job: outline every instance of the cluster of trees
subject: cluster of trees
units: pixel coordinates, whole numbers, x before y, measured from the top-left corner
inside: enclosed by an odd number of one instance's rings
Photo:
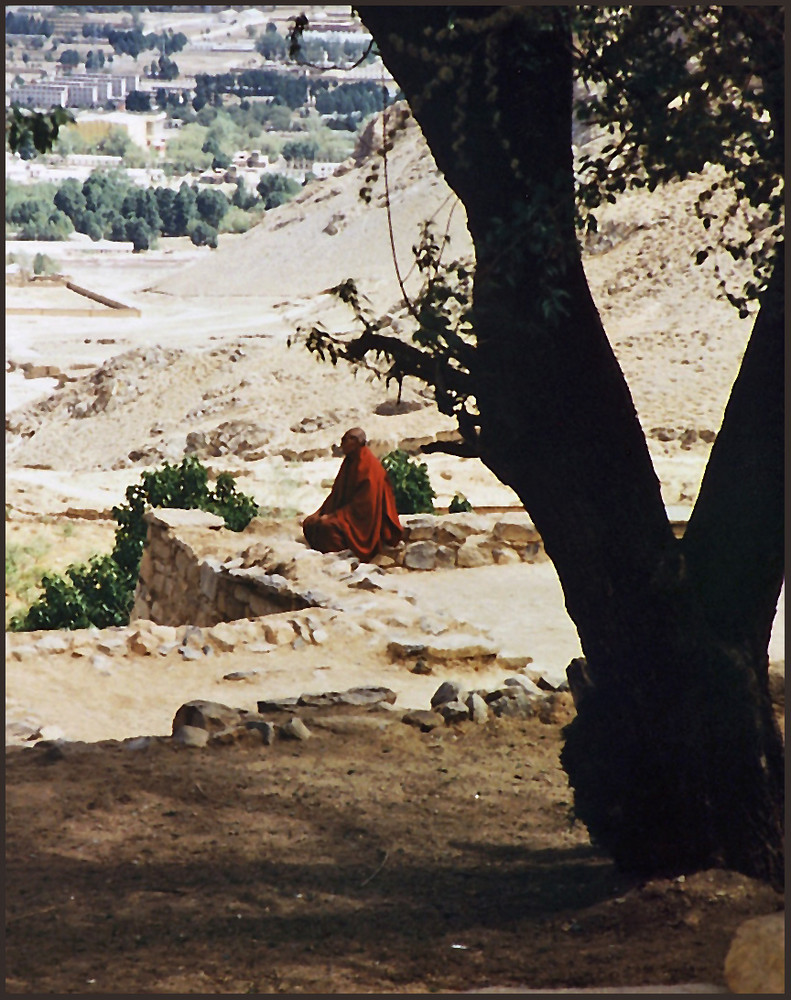
[[[6,223],[23,239],[50,240],[64,239],[75,230],[93,238],[133,243],[136,251],[150,248],[158,236],[189,236],[194,244],[216,247],[219,230],[229,210],[250,210],[250,195],[242,191],[231,200],[220,190],[182,183],[178,190],[164,187],[142,188],[132,184],[121,171],[95,172],[85,182],[69,177],[59,186],[43,184],[32,187],[9,183],[6,198]]]
[[[172,236],[189,236],[196,245],[216,246],[219,226],[231,203],[224,193],[215,189],[199,189],[184,182],[177,191],[166,187],[142,188],[130,183],[120,172],[94,172],[84,183],[71,178],[64,181],[54,196],[54,205],[67,216],[76,230],[97,239],[132,242],[136,251],[148,249],[159,235]]]
[[[376,83],[364,81],[333,86],[325,80],[312,80],[269,69],[248,69],[237,73],[229,72],[218,74],[196,74],[196,95],[192,104],[196,112],[208,104],[219,106],[222,102],[222,94],[233,94],[241,98],[256,96],[270,96],[293,110],[305,106],[310,96],[315,96],[317,110],[324,114],[338,113],[348,115],[354,113],[364,116],[380,110],[390,102],[386,91]]]
[[[111,27],[106,27],[106,35],[108,42],[117,54],[128,54],[136,60],[142,51],[149,50],[159,50],[162,55],[168,56],[183,49],[187,42],[186,36],[181,32],[175,32],[171,29],[161,33],[150,32],[144,34],[141,29],[137,28],[130,30],[117,30]]]
[[[79,65],[82,60],[78,51],[74,49],[66,49],[61,52],[58,61],[63,67],[75,67]]]
[[[165,53],[161,53],[157,59],[152,63],[148,74],[151,78],[169,81],[177,78],[179,74],[179,69],[177,63],[168,57]]]
[[[95,53],[92,49],[86,53],[84,63],[86,71],[90,72],[92,71],[101,69],[105,64],[106,59],[104,53],[100,48]]]
[[[257,186],[257,190],[267,210],[281,205],[290,200],[300,189],[300,185],[292,179],[278,173],[262,174]]]
[[[64,239],[72,232],[74,227],[68,217],[54,205],[54,196],[57,189],[55,184],[39,184],[32,193],[29,186],[8,182],[6,187],[5,208],[6,225],[16,232],[21,239],[51,241]]]
[[[5,34],[24,34],[31,35],[38,34],[50,37],[54,31],[54,23],[46,17],[42,18],[17,12],[10,11],[5,14]]]
[[[291,74],[265,69],[247,69],[238,73],[228,72],[220,74],[196,74],[196,95],[193,101],[193,107],[197,111],[207,104],[214,104],[218,106],[222,103],[222,94],[229,93],[243,98],[253,96],[269,96],[279,99],[292,110],[304,106],[308,96],[308,85],[304,78],[296,77]]]
[[[315,108],[321,114],[336,114],[361,117],[380,111],[389,104],[389,97],[386,89],[372,82],[364,81],[340,84],[332,87],[326,80],[316,80],[311,82],[310,89],[315,96]]]

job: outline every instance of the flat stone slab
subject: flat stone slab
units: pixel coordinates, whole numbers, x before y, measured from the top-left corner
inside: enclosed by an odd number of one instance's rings
[[[468,659],[495,657],[500,653],[497,645],[479,636],[456,633],[427,639],[421,636],[410,636],[390,641],[387,648],[391,656],[398,658],[407,658],[415,656],[428,657],[437,660]]]

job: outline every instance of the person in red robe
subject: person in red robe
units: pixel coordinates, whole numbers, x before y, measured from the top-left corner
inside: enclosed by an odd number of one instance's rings
[[[303,532],[309,547],[325,553],[351,549],[361,560],[368,561],[381,550],[383,545],[393,546],[401,539],[403,531],[399,520],[393,491],[385,469],[367,445],[365,431],[356,427],[346,431],[341,440],[341,447],[345,456],[328,497],[317,511],[307,516],[302,523]]]

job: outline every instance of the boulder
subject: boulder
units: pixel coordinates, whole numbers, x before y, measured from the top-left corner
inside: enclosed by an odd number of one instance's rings
[[[233,652],[240,639],[239,635],[234,626],[228,623],[220,623],[206,630],[206,636],[208,643],[218,652]]]
[[[483,724],[487,722],[489,717],[489,709],[483,697],[476,692],[472,692],[466,698],[465,703],[471,720],[477,724]]]
[[[409,668],[411,673],[419,675],[429,675],[433,672],[431,667],[427,665],[426,661],[422,658],[418,658],[413,667]]]
[[[402,519],[402,524],[404,531],[404,540],[410,543],[426,540],[432,540],[437,526],[437,517],[433,515],[423,514],[419,514],[410,516]]]
[[[460,568],[474,568],[492,563],[491,553],[487,549],[480,545],[466,541],[459,549],[457,556],[456,565]]]
[[[272,723],[262,719],[247,719],[243,724],[243,729],[259,738],[264,745],[271,745],[274,740],[276,732],[276,728]]]
[[[436,712],[445,720],[446,724],[452,724],[457,722],[466,721],[470,718],[470,710],[464,701],[458,700],[448,701],[437,706]]]
[[[527,514],[514,513],[503,516],[496,524],[493,533],[495,538],[520,546],[537,540],[538,536],[536,530]]]
[[[504,685],[508,687],[513,687],[518,686],[524,689],[528,695],[535,697],[541,696],[543,692],[535,682],[525,675],[520,674],[510,676],[505,679]]]
[[[137,655],[147,656],[157,652],[161,644],[160,640],[147,631],[137,630],[128,639],[127,645],[130,652]]]
[[[318,694],[302,694],[297,701],[298,705],[306,707],[347,706],[373,706],[383,703],[393,704],[397,698],[396,693],[386,687],[355,687],[342,692],[325,692]]]
[[[204,728],[187,725],[181,725],[174,727],[173,734],[173,742],[181,747],[202,748],[208,744],[209,738],[209,732]]]
[[[436,561],[437,551],[437,545],[432,541],[416,541],[406,545],[404,556],[404,564],[408,569],[421,570],[429,570],[434,569]]]
[[[36,652],[55,653],[59,653],[64,652],[68,649],[70,644],[69,640],[70,638],[56,631],[52,631],[34,639]]]
[[[784,911],[746,920],[737,930],[726,956],[724,970],[727,986],[732,993],[745,994],[785,994],[784,961],[785,939],[785,928]]]
[[[509,546],[495,546],[492,550],[492,560],[498,565],[514,564],[522,561],[519,553]]]
[[[286,739],[305,741],[311,737],[311,732],[302,720],[295,716],[279,728],[279,734],[281,738]]]
[[[435,565],[435,569],[445,569],[455,567],[456,561],[456,548],[452,546],[439,544],[436,546]]]
[[[536,700],[529,695],[522,686],[511,686],[495,690],[486,695],[485,700],[493,714],[499,717],[532,717],[536,711]]]
[[[195,700],[184,704],[178,709],[173,719],[172,730],[174,734],[179,727],[185,726],[203,729],[211,732],[215,732],[234,727],[240,723],[248,713],[244,710],[205,700]]]
[[[451,681],[444,681],[435,692],[431,699],[431,708],[436,709],[441,705],[457,701],[462,702],[466,694],[463,687],[459,682]]]

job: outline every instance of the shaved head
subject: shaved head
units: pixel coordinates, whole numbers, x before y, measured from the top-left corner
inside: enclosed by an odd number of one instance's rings
[[[364,430],[359,427],[354,427],[349,429],[345,432],[344,437],[350,437],[356,439],[363,446],[366,442],[366,435]]]

